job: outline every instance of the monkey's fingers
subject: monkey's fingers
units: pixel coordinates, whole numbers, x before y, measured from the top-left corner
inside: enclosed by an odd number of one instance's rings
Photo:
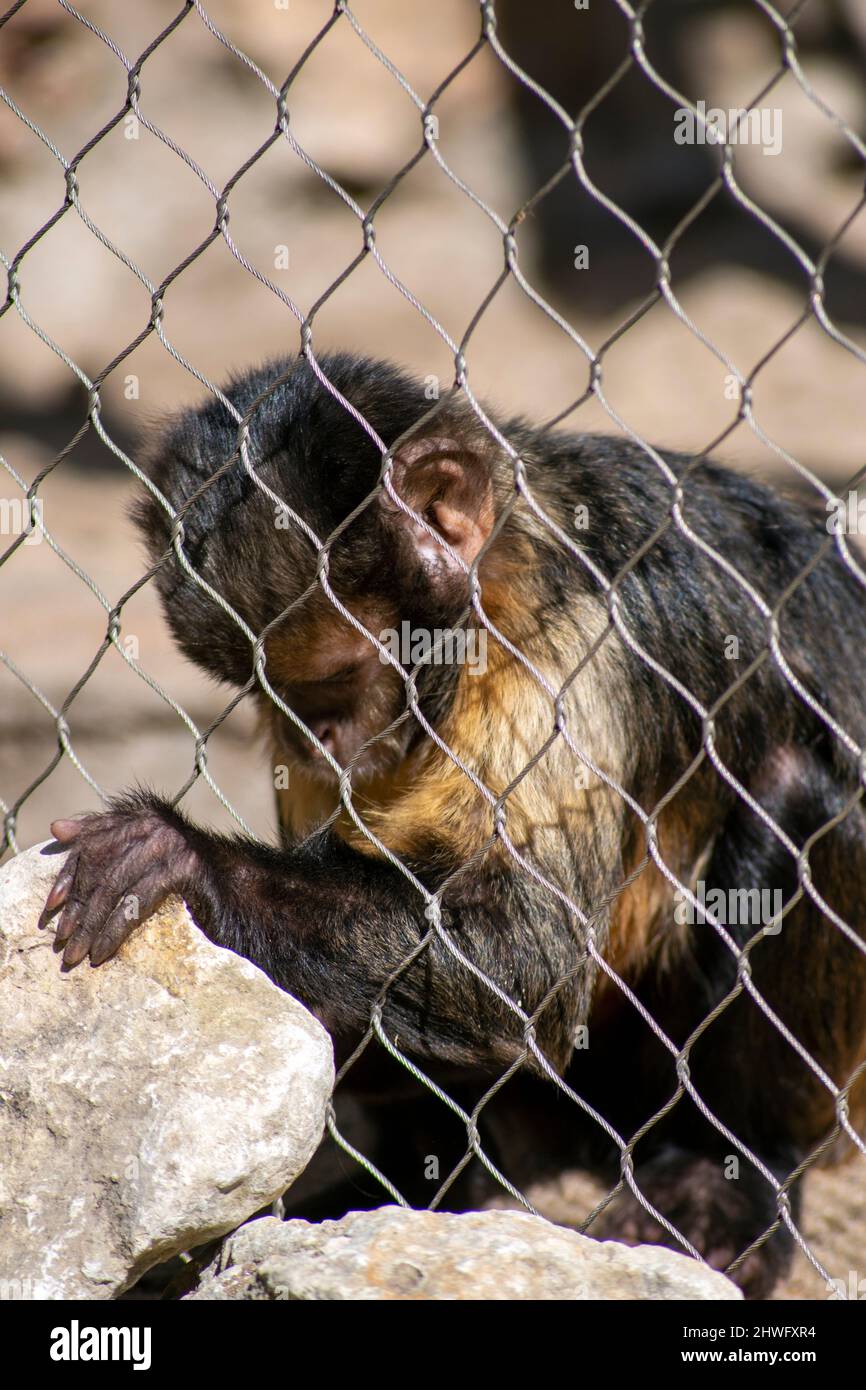
[[[55,839],[62,844],[69,844],[77,838],[85,824],[87,817],[61,818],[50,823],[50,830]]]
[[[125,892],[124,884],[132,875],[121,878],[116,868],[97,860],[86,863],[83,852],[78,858],[72,883],[65,894],[65,903],[55,929],[55,950],[65,946],[63,965],[67,967],[78,963],[88,952],[91,940]]]
[[[96,902],[92,900],[86,904],[77,901],[65,910],[61,923],[64,933],[58,926],[57,945],[63,945],[62,967],[67,970],[76,967],[89,954],[95,938],[102,929],[102,923],[124,904],[115,890],[107,902],[102,894]]]
[[[60,844],[73,846],[79,853],[85,850],[91,855],[96,848],[105,851],[109,844],[126,849],[145,840],[151,832],[151,828],[144,819],[113,812],[87,814],[75,819],[61,819],[51,823],[51,830]]]
[[[78,858],[77,854],[70,854],[56,878],[40,915],[38,926],[44,928],[50,919],[66,902],[76,873]]]
[[[92,944],[116,909],[131,906],[138,921],[139,915],[135,909],[136,893],[129,881],[135,882],[136,875],[134,869],[121,881],[117,874],[108,872],[96,888],[89,891],[79,872],[70,898],[58,922],[55,939],[56,947],[65,946],[62,963],[64,968],[71,968],[78,964],[89,954]]]
[[[99,852],[99,848],[82,850],[75,879],[57,926],[56,945],[64,947],[63,968],[73,968],[88,955],[110,921],[115,929],[107,940],[108,952],[100,957],[100,961],[108,958],[129,932],[117,935],[119,921],[130,922],[129,931],[151,911],[150,904],[160,901],[158,886],[163,897],[167,896],[164,865],[160,862],[154,863],[150,841],[144,837],[124,847],[120,860]],[[102,844],[115,854],[115,837],[112,833]]]
[[[129,884],[119,896],[116,887],[106,886],[85,905],[73,903],[73,927],[64,951],[62,963],[65,969],[74,968],[90,954],[92,965],[100,965],[116,954],[122,944],[168,895],[160,870],[155,868]]]
[[[144,865],[136,866],[135,860],[146,856],[148,833],[146,826],[127,823],[119,830],[117,817],[109,813],[53,823],[52,829],[64,835],[67,827],[75,827],[74,848],[57,877],[39,919],[40,926],[45,926],[60,907],[64,909],[56,924],[55,944],[60,947],[73,935],[84,912],[100,894],[106,894],[105,915],[112,909],[122,890],[121,872],[127,880],[140,874]]]
[[[144,876],[125,896],[109,915],[94,938],[90,948],[91,963],[95,966],[99,965],[114,956],[140,923],[147,919],[168,895],[163,879],[157,870]]]
[[[68,941],[78,929],[86,905],[80,898],[68,898],[56,926],[54,944],[57,950]]]

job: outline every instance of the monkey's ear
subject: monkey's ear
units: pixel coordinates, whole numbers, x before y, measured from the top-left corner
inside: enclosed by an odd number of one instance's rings
[[[452,438],[437,437],[410,441],[394,458],[393,485],[395,493],[435,530],[468,567],[473,563],[490,534],[494,520],[491,462]],[[444,548],[411,518],[397,508],[390,496],[383,489],[383,505],[393,520],[405,528],[419,557],[426,566],[454,570],[460,568]]]

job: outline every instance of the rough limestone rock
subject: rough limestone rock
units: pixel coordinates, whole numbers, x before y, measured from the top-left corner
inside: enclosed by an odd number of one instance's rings
[[[323,1027],[252,964],[208,942],[178,900],[168,903],[135,933],[116,958],[95,970],[87,962],[65,975],[53,947],[53,929],[38,930],[37,917],[63,859],[36,848],[13,859],[0,872],[0,1297],[109,1298],[131,1285],[150,1265],[225,1233],[274,1200],[306,1165],[318,1145],[333,1081],[333,1048]]]
[[[318,1224],[265,1217],[249,1223],[229,1237],[189,1298],[201,1300],[672,1300],[738,1300],[743,1295],[725,1276],[679,1253],[656,1246],[628,1247],[615,1242],[600,1242],[526,1213],[498,1212],[455,1214],[411,1211],[390,1206]]]

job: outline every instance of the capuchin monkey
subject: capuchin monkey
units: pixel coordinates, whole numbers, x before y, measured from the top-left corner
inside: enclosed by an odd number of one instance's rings
[[[473,1085],[475,1101],[510,1067],[533,1100],[510,1134],[541,1169],[564,1135],[616,1182],[627,1143],[640,1193],[713,1267],[728,1268],[750,1297],[765,1297],[788,1265],[800,1200],[792,1173],[819,1148],[863,1123],[863,1095],[839,1096],[866,1055],[866,825],[861,804],[866,681],[864,576],[822,512],[808,510],[721,466],[599,435],[562,435],[490,413],[499,441],[458,389],[432,407],[421,385],[391,365],[340,354],[321,359],[323,375],[379,435],[385,454],[304,359],[278,361],[233,382],[225,393],[248,425],[249,464],[239,453],[237,420],[216,400],[176,418],[152,447],[145,472],[182,520],[180,563],[166,506],[150,492],[136,506],[170,628],[182,651],[217,680],[250,690],[276,764],[289,767],[289,789],[279,794],[281,847],[210,833],[155,793],[130,791],[103,813],[53,822],[54,837],[70,851],[46,903],[65,967],[106,962],[167,894],[181,894],[207,937],[251,960],[322,1019],[345,1059],[375,1022],[395,1049],[445,1089]],[[591,1232],[635,1242],[679,1243],[625,1185]],[[488,1136],[494,1161],[507,1161],[506,1123]],[[393,1075],[413,1078],[374,1041]]]

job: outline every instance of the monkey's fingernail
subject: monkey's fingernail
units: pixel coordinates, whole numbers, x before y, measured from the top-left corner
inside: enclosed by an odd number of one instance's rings
[[[90,958],[92,966],[99,966],[112,956],[113,952],[112,942],[104,938],[99,938],[96,943],[92,946],[90,953]]]
[[[55,941],[57,945],[65,944],[73,934],[76,924],[75,916],[71,916],[67,910],[58,920],[55,935]]]
[[[81,820],[70,819],[59,819],[50,823],[50,829],[53,836],[62,843],[66,843],[72,841],[80,831],[81,827]]]
[[[52,913],[65,902],[68,894],[69,885],[62,882],[57,882],[53,887],[44,905],[42,916],[46,917]]]
[[[71,968],[77,965],[84,959],[88,952],[88,942],[86,940],[72,941],[67,944],[63,954],[63,966],[67,968]]]

